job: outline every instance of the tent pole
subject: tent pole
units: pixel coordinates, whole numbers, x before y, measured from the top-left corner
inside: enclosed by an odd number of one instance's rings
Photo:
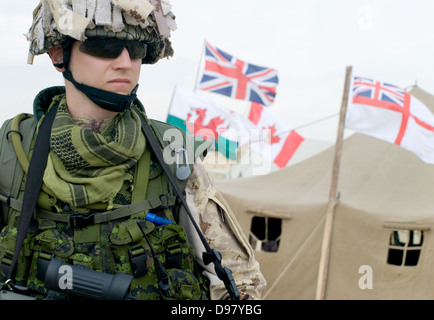
[[[340,113],[340,117],[337,136],[336,140],[334,161],[333,165],[332,178],[329,199],[327,207],[325,224],[324,229],[318,275],[316,294],[316,300],[324,300],[325,296],[327,278],[331,245],[331,240],[335,207],[337,203],[337,188],[340,165],[343,143],[343,136],[349,91],[352,71],[352,66],[346,66],[346,74],[341,108]]]
[[[199,81],[199,77],[201,68],[202,60],[204,55],[206,44],[205,46],[205,41],[204,39],[202,50],[200,57],[197,71],[195,80],[193,92],[196,92],[197,90],[197,82]]]

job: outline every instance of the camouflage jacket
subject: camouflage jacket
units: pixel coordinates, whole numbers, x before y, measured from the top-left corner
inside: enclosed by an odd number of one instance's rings
[[[258,263],[255,259],[252,249],[238,223],[235,216],[222,196],[213,186],[199,158],[195,161],[193,173],[187,182],[185,190],[187,203],[196,222],[200,227],[211,248],[215,249],[222,254],[222,266],[230,268],[242,299],[246,294],[251,299],[260,299],[262,292],[265,288],[266,282],[260,271]],[[23,261],[33,260],[20,265],[37,265],[32,256],[32,251],[44,249],[47,245],[67,261],[83,260],[83,253],[91,252],[88,258],[95,259],[92,263],[95,270],[105,270],[112,267],[107,258],[111,254],[101,255],[102,250],[98,249],[102,242],[107,249],[111,246],[110,241],[124,246],[118,248],[117,268],[128,273],[131,267],[125,259],[128,255],[128,245],[124,245],[128,241],[133,244],[142,243],[146,246],[143,239],[130,239],[132,235],[128,220],[119,224],[114,221],[101,224],[101,228],[96,226],[91,226],[80,229],[73,230],[69,228],[51,229],[35,234],[23,251]],[[205,265],[201,257],[205,250],[201,241],[186,213],[181,209],[179,220],[185,231],[197,262],[204,268],[203,275],[210,280],[209,295],[211,299],[228,299],[229,295],[222,281],[217,277],[213,264]],[[0,261],[6,259],[13,250],[16,234],[15,218],[19,216],[19,209],[13,209],[13,219],[3,217],[3,223],[9,224],[2,231],[0,235]],[[89,245],[88,237],[93,234],[92,228],[101,233],[103,241],[96,239],[91,248],[83,248],[83,234],[87,235],[85,241]],[[29,285],[29,279],[33,287],[38,287],[42,284],[33,276],[31,280],[27,275],[28,271],[22,271],[23,284]],[[154,185],[156,177],[161,177],[161,170],[156,166],[151,166]],[[51,101],[51,96],[39,95],[36,101]],[[187,244],[182,249],[187,258],[190,252]],[[18,200],[22,199],[24,187],[21,183]],[[47,202],[44,210],[51,210],[53,204]],[[128,196],[128,183],[121,195]],[[111,234],[116,230],[123,230],[126,232]],[[35,115],[38,119],[38,109],[35,109]],[[1,181],[2,185],[9,185],[5,181]],[[156,185],[167,185],[162,181]],[[143,288],[142,282],[138,286]],[[3,211],[7,213],[6,206]],[[152,265],[147,266],[152,269]],[[120,239],[121,234],[124,238]]]
[[[255,259],[254,252],[240,226],[233,212],[219,191],[215,189],[200,159],[195,162],[193,173],[186,186],[186,192],[187,202],[194,217],[211,247],[222,253],[222,265],[231,269],[235,281],[239,291],[241,299],[248,294],[250,299],[259,299],[266,285],[266,281],[261,272],[259,264]],[[205,266],[202,260],[202,255],[204,248],[197,234],[187,216],[181,208],[180,222],[184,227],[190,242],[193,246],[199,263],[205,268],[205,274],[210,280],[211,299],[228,299],[229,295],[223,283],[217,276],[211,265]]]

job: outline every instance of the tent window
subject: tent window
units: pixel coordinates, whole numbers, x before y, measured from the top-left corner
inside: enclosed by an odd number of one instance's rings
[[[249,237],[249,241],[253,248],[257,251],[263,251],[274,252],[278,251],[278,247],[279,247],[282,228],[282,219],[277,218],[265,217],[254,216],[252,219],[250,232]]]
[[[422,247],[424,234],[423,235],[424,230],[393,230],[390,236],[389,249],[387,263],[392,265],[403,266],[417,266],[419,259]]]

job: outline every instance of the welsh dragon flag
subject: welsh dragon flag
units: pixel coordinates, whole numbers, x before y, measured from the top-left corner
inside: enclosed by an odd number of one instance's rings
[[[227,108],[216,103],[204,96],[188,91],[176,86],[173,94],[171,103],[168,114],[167,123],[172,124],[195,136],[201,136],[214,141],[214,148],[231,160],[236,160],[236,151],[239,146],[249,143],[250,130],[256,130],[255,125],[242,115],[232,111]]]

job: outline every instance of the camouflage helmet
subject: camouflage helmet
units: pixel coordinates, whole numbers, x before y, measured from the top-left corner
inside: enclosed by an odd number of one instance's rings
[[[147,56],[143,59],[143,63],[152,64],[163,58],[173,56],[173,50],[170,40],[170,31],[176,30],[175,17],[171,11],[171,5],[169,0],[41,0],[33,13],[33,22],[26,37],[30,43],[28,63],[32,64],[35,55],[39,55],[48,52],[51,48],[64,42],[69,38],[82,41],[89,37],[113,37],[125,40],[137,40],[145,42],[148,47]]]

